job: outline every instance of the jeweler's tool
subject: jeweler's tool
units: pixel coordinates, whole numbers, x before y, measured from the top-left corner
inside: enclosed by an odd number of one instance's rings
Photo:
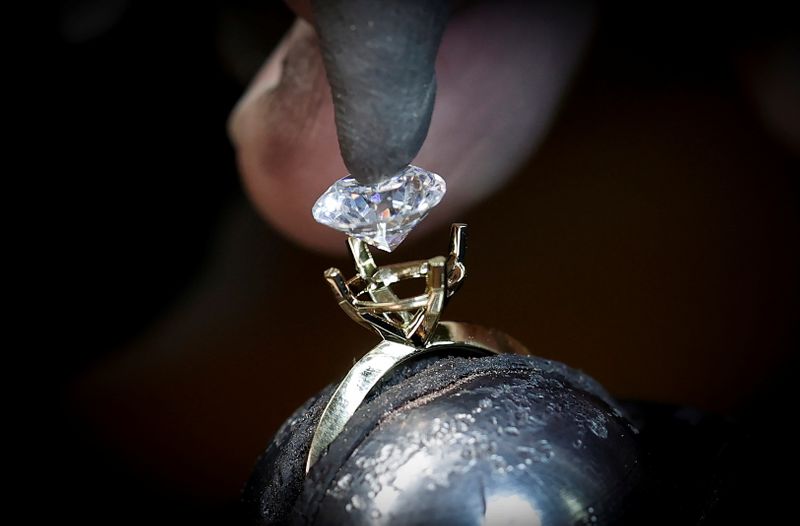
[[[347,169],[360,183],[374,185],[392,176],[409,164],[417,154],[428,132],[436,89],[434,70],[435,59],[449,12],[450,0],[312,0],[314,21],[321,43],[326,71],[332,92],[340,149]]]

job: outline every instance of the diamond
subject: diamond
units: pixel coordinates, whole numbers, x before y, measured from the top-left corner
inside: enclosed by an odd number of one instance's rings
[[[409,165],[386,181],[373,186],[360,184],[354,177],[348,176],[336,181],[317,201],[312,209],[313,218],[320,223],[362,240],[384,251],[391,252],[402,242],[416,225],[425,218],[429,211],[440,202],[446,190],[446,183],[439,175],[415,166]]]

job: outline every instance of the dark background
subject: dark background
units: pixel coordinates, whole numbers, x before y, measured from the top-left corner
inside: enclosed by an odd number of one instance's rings
[[[83,523],[233,523],[239,490],[254,460],[280,422],[309,395],[347,369],[353,348],[367,348],[369,336],[348,333],[325,349],[307,332],[317,333],[347,331],[323,287],[297,286],[333,263],[347,269],[347,263],[292,246],[257,218],[242,195],[225,121],[248,80],[293,19],[281,3],[64,2],[42,8],[49,69],[44,146],[32,163],[55,177],[40,180],[46,199],[52,284],[45,297],[47,331],[34,355],[47,381],[45,446],[36,442],[35,458],[46,458],[47,505]],[[779,438],[798,341],[798,169],[796,36],[790,13],[760,4],[723,11],[690,3],[650,4],[600,4],[595,34],[549,138],[511,186],[468,215],[477,249],[473,278],[453,308],[452,318],[470,318],[508,330],[539,354],[585,369],[618,396],[684,404],[735,416],[760,437],[765,462],[784,462],[773,450],[792,447]],[[302,309],[299,295],[322,307],[312,332],[291,314]],[[492,269],[498,252],[516,254],[501,278]],[[519,225],[517,233],[495,234],[498,223]],[[433,253],[440,244],[434,240],[409,249]],[[321,364],[301,372],[299,364]]]

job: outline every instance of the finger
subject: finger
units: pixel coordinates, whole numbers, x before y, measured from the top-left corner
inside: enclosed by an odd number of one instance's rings
[[[311,0],[284,0],[285,2],[293,12],[303,19],[313,24],[313,17],[311,4]]]
[[[260,213],[280,231],[299,242],[311,247],[332,250],[341,247],[341,237],[337,248],[327,228],[313,221],[310,210],[315,200],[333,180],[347,173],[338,150],[330,93],[313,28],[305,21],[298,19],[256,76],[245,94],[234,109],[229,120],[229,134],[236,149],[239,168],[247,193]]]
[[[591,27],[591,12],[557,4],[489,2],[464,8],[448,24],[437,60],[438,93],[427,139],[414,163],[443,175],[448,183],[448,195],[411,236],[410,240],[441,222],[455,219],[463,209],[488,195],[505,181],[536,148],[553,117],[557,103],[576,64]],[[299,20],[267,62],[231,116],[231,134],[237,150],[238,163],[249,194],[260,212],[282,232],[303,244],[316,249],[341,252],[342,235],[314,223],[309,210],[318,196],[335,180],[347,173],[339,152],[334,122],[334,110],[315,34],[310,25]]]

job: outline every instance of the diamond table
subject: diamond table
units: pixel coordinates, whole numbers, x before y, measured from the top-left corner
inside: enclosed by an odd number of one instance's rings
[[[354,177],[348,176],[337,181],[323,193],[312,208],[313,217],[318,222],[366,242],[384,251],[391,252],[402,242],[416,225],[425,218],[429,211],[440,202],[446,191],[445,181],[438,175],[415,166],[410,165],[385,181],[373,186],[360,184]]]

